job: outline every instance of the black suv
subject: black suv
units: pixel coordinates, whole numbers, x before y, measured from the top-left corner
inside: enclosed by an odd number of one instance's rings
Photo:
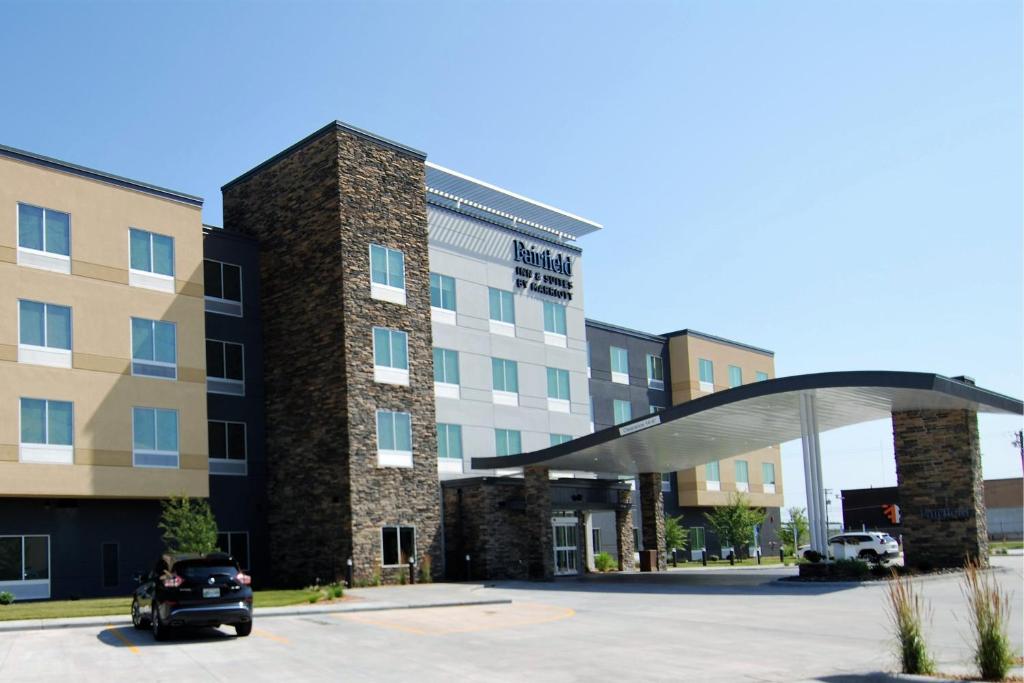
[[[206,554],[164,554],[148,574],[138,576],[139,585],[134,591],[131,611],[134,628],[141,629],[151,626],[156,641],[169,639],[172,628],[187,626],[215,627],[224,624],[233,625],[238,636],[248,636],[252,628],[252,601],[251,578],[241,570],[232,557],[224,553],[217,552]]]

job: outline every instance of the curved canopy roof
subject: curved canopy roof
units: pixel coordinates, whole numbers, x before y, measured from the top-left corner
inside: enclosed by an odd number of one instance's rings
[[[475,469],[502,468],[541,465],[557,469],[630,474],[681,470],[796,439],[801,437],[799,396],[807,391],[814,396],[818,427],[822,431],[889,417],[893,411],[963,409],[989,413],[1024,414],[1022,401],[975,386],[968,382],[928,373],[877,371],[856,371],[799,375],[758,382],[714,393],[550,448],[514,456],[473,458],[472,462]]]

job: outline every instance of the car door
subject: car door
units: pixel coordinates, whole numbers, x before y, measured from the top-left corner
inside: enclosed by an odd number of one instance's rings
[[[156,582],[160,577],[166,568],[166,564],[161,559],[143,580],[143,582],[139,589],[139,599],[140,610],[148,619],[152,616],[151,612],[152,602],[154,600],[156,589]]]

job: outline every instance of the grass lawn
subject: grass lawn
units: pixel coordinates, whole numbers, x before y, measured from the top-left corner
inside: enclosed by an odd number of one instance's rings
[[[0,605],[0,621],[95,616],[126,616],[130,615],[131,597],[126,597],[74,600],[25,602],[8,605]],[[318,592],[301,589],[293,590],[276,590],[256,591],[254,595],[254,606],[258,608],[282,606],[308,603],[310,596],[318,595]]]
[[[990,552],[999,549],[1009,550],[1016,549],[1024,549],[1024,541],[990,541],[989,546]]]

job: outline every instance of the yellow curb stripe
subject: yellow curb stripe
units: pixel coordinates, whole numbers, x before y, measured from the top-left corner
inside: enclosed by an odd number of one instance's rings
[[[131,651],[135,654],[140,654],[140,651],[138,647],[122,633],[120,629],[112,626],[112,624],[108,624],[108,630],[111,634]]]
[[[253,629],[253,633],[259,637],[263,638],[284,644],[288,644],[290,642],[287,638],[275,635],[262,629]]]

